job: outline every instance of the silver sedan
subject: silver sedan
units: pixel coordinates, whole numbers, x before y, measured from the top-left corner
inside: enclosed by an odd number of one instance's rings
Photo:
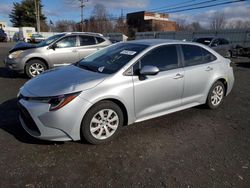
[[[218,108],[222,103],[225,96],[229,94],[233,86],[234,80],[233,70],[229,59],[226,59],[208,47],[201,44],[190,43],[181,41],[161,40],[140,40],[114,44],[91,55],[76,64],[47,71],[27,82],[20,90],[18,97],[18,104],[20,111],[20,120],[25,130],[31,135],[40,139],[59,141],[86,139],[89,143],[98,144],[108,141],[117,135],[122,126],[131,124],[185,109],[202,104],[206,104],[209,108],[214,109]]]

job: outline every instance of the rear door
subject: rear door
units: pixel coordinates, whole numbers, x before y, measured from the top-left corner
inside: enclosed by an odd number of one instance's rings
[[[182,44],[181,46],[183,55],[184,65],[184,76],[185,74],[184,83],[184,90],[182,100],[182,105],[184,105],[201,102],[201,101],[207,93],[206,94],[207,87],[211,82],[211,77],[212,73],[216,67],[215,68],[216,65],[211,62],[216,62],[216,57],[205,49],[195,45],[187,44]]]
[[[180,65],[180,62],[178,56],[177,45],[165,45],[152,50],[149,52],[134,65],[133,69],[135,74],[133,77],[134,88],[135,114],[137,119],[142,119],[159,115],[165,111],[171,109],[178,107],[181,103],[181,98],[183,91],[183,69]],[[146,65],[150,65],[158,67],[160,71],[157,75],[147,76],[142,79],[138,73],[140,69]]]

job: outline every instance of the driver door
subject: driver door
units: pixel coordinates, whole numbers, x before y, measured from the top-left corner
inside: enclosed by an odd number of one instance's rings
[[[77,37],[75,36],[66,36],[55,44],[55,48],[53,49],[47,49],[49,50],[48,55],[52,66],[57,66],[66,65],[74,63],[78,61],[78,52],[76,48],[77,42]]]
[[[165,45],[154,49],[149,52],[135,64],[133,68],[134,72],[133,80],[134,88],[134,95],[136,119],[146,119],[163,114],[166,111],[180,106],[183,92],[183,86],[184,82],[183,79],[184,75],[183,68],[180,66],[177,49],[177,46],[173,45]],[[146,65],[150,65],[158,67],[160,71],[157,75],[146,76],[143,78],[138,74],[139,70]]]

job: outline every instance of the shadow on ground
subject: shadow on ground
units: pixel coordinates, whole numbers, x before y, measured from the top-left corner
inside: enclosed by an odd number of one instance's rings
[[[19,116],[17,104],[17,99],[15,98],[10,100],[3,102],[5,103],[0,104],[0,129],[1,129],[14,136],[17,140],[22,142],[25,143],[32,144],[51,145],[56,143],[57,144],[63,144],[63,142],[53,142],[36,139],[30,136],[22,127],[20,122],[19,121]]]
[[[250,62],[245,62],[247,63],[236,63],[236,65],[237,67],[250,68]]]
[[[24,74],[18,74],[17,72],[7,69],[9,68],[4,67],[0,67],[0,77],[5,78],[16,78],[27,79],[27,76]]]

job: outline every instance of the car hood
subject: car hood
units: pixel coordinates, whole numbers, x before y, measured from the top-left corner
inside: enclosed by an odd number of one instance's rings
[[[20,50],[28,50],[26,49],[36,48],[36,45],[31,44],[24,42],[19,42],[8,52],[10,53]]]
[[[56,96],[86,90],[93,88],[103,81],[108,75],[90,71],[71,65],[69,66],[63,67],[49,70],[25,83],[21,90],[22,94],[28,97],[36,96],[43,97]]]

